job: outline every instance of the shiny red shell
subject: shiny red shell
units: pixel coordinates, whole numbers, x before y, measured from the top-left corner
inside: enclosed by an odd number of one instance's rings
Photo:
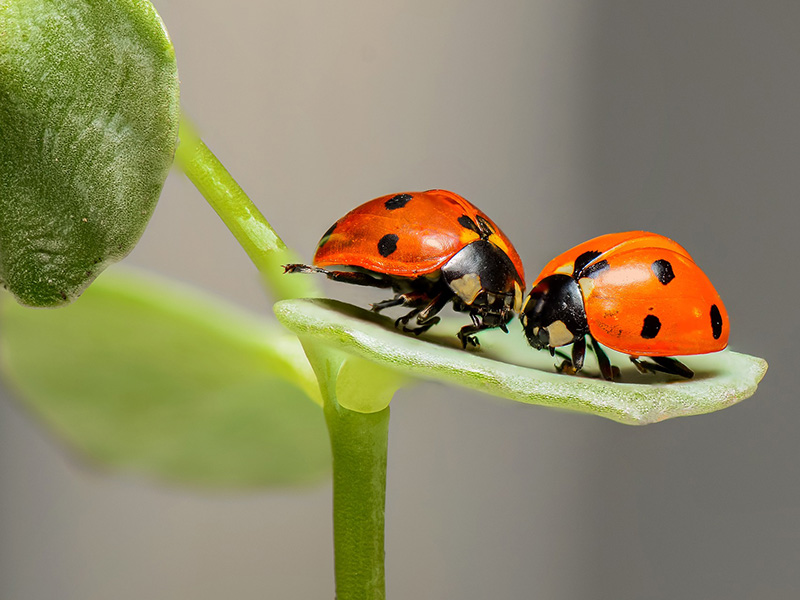
[[[634,356],[666,356],[704,354],[725,349],[729,338],[729,323],[727,311],[711,282],[682,246],[666,237],[649,232],[633,231],[600,236],[575,247],[549,262],[535,282],[557,273],[573,276],[576,260],[587,252],[597,253],[581,270],[578,281],[582,292],[588,325],[592,336],[600,343],[615,350]]]
[[[465,216],[475,222],[479,217],[485,221],[493,232],[487,239],[508,255],[523,282],[524,274],[521,259],[508,238],[486,214],[462,197],[452,192],[437,189],[423,192],[408,192],[388,195],[374,199],[352,210],[334,224],[320,240],[313,261],[316,266],[349,266],[400,277],[414,277],[428,275],[436,272],[464,247],[480,239],[480,234],[458,221]]]

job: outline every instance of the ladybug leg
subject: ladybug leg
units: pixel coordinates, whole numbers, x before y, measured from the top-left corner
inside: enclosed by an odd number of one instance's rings
[[[330,280],[364,286],[368,286],[382,288],[388,288],[392,287],[392,282],[387,279],[381,279],[361,272],[341,271],[331,271],[313,266],[298,264],[283,265],[284,273],[317,273],[324,274]]]
[[[383,309],[404,304],[406,303],[406,298],[403,294],[399,294],[391,299],[372,304],[371,309],[373,312],[378,313]]]
[[[413,293],[399,294],[391,301],[385,302],[392,302],[392,306],[394,300],[400,299],[399,304],[413,307],[407,314],[395,320],[395,327],[400,328],[402,324],[402,331],[411,332],[415,329],[407,327],[407,324],[419,314],[425,310],[430,300],[429,296],[423,293]]]
[[[651,357],[651,359],[661,367],[662,367],[665,373],[678,375],[688,379],[693,378],[694,374],[692,370],[676,359],[669,357]]]
[[[565,357],[560,364],[555,365],[555,368],[558,373],[570,375],[576,375],[577,371],[574,369],[572,361],[569,357]],[[561,355],[561,353],[558,354]]]
[[[669,357],[649,357],[653,362],[645,361],[641,361],[636,357],[629,357],[633,363],[641,373],[650,373],[661,372],[679,376],[690,379],[694,376],[694,372],[676,359]]]
[[[440,317],[436,316],[444,307],[451,298],[451,294],[442,292],[433,298],[429,304],[423,308],[421,312],[417,315],[416,320],[418,328],[413,331],[416,335],[425,331],[440,321]]]
[[[571,354],[571,358],[551,347],[551,355],[557,354],[563,358],[562,362],[556,366],[556,372],[574,375],[583,368],[586,350],[586,343],[585,337],[573,342]]]
[[[399,328],[402,324],[404,332],[414,330],[405,326],[420,313],[425,310],[430,301],[430,296],[423,292],[408,292],[406,293],[399,293],[392,299],[388,300],[372,305],[372,310],[378,312],[384,308],[402,305],[413,308],[407,314],[395,320],[395,327]]]
[[[607,355],[600,344],[593,338],[591,338],[591,342],[592,348],[596,356],[601,374],[603,378],[608,381],[613,381],[615,377],[619,377],[619,370],[611,365]]]
[[[468,344],[478,348],[480,345],[478,338],[472,334],[488,328],[481,320],[477,312],[470,312],[470,316],[474,324],[464,326],[461,328],[457,335],[462,344],[462,348],[466,349]]]
[[[403,331],[409,332],[414,330],[412,328],[408,328],[407,325],[410,320],[414,318],[422,311],[422,307],[414,308],[405,315],[395,320],[395,327],[398,328],[402,327]]]
[[[585,337],[581,337],[580,339],[574,341],[572,348],[572,365],[576,373],[583,368],[586,350],[586,344]]]
[[[438,294],[425,305],[413,309],[407,314],[396,321],[394,326],[399,327],[402,323],[404,332],[410,332],[419,335],[429,329],[441,320],[436,314],[441,311],[453,295],[443,292]],[[407,324],[416,317],[416,327],[408,327]],[[422,297],[416,297],[414,300],[419,301]]]
[[[552,348],[549,348],[551,352],[551,356],[557,356],[565,361],[570,362],[571,362],[571,360],[570,356],[565,353],[561,351],[551,347]]]

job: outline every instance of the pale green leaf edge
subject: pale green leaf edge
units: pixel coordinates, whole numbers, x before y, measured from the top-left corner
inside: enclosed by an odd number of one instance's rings
[[[136,298],[140,303],[151,304],[159,310],[187,320],[194,320],[210,330],[230,339],[237,340],[270,357],[270,370],[299,386],[316,405],[322,406],[322,399],[314,372],[306,358],[301,345],[295,336],[288,334],[268,319],[232,304],[205,291],[199,293],[198,288],[143,270],[127,266],[115,266],[104,274],[104,288],[110,292]],[[156,284],[160,293],[158,298],[146,292]]]
[[[252,348],[254,353],[262,353],[270,370],[281,375],[299,387],[317,405],[322,406],[322,400],[315,375],[297,338],[265,318],[235,306],[207,292],[199,293],[197,288],[153,273],[149,271],[128,266],[113,266],[101,275],[103,285],[99,288],[102,293],[127,297],[166,314],[174,314],[178,318],[199,323],[208,330]],[[15,302],[12,294],[0,290],[0,307],[6,302]],[[149,292],[155,285],[159,291],[158,297]],[[30,308],[27,310],[50,310],[54,309]]]
[[[391,320],[351,305],[328,299],[302,299],[279,301],[274,307],[277,317],[287,328],[302,336],[311,336],[320,343],[419,378],[438,380],[516,401],[594,414],[625,424],[640,425],[658,422],[675,417],[703,414],[726,408],[753,395],[768,366],[763,359],[727,350],[715,354],[691,357],[687,362],[698,373],[694,379],[677,381],[652,377],[643,379],[653,383],[624,383],[558,374],[552,368],[552,362],[546,352],[538,352],[518,341],[523,335],[513,322],[509,338],[523,361],[535,361],[550,368],[532,368],[491,358],[491,344],[485,344],[482,351],[465,351],[457,347],[449,334],[418,338],[394,330]],[[495,334],[482,334],[482,340]]]

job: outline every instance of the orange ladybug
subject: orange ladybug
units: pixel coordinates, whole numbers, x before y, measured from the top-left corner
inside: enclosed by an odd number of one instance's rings
[[[355,208],[331,226],[318,243],[312,266],[297,264],[284,265],[285,272],[322,273],[332,280],[361,285],[393,289],[394,298],[371,305],[375,312],[394,306],[404,306],[412,309],[394,324],[419,335],[440,321],[437,315],[451,300],[454,310],[469,313],[473,323],[462,328],[457,335],[464,348],[468,344],[479,345],[475,333],[485,329],[498,327],[507,332],[506,325],[520,309],[525,286],[523,267],[519,256],[510,241],[488,216],[458,194],[444,190],[431,190],[423,192],[407,192],[379,197]],[[332,271],[321,267],[337,267]]]
[[[727,346],[729,334],[728,314],[718,294],[707,277],[683,247],[666,237],[642,230],[600,236],[575,247],[549,262],[538,277],[524,303],[520,316],[528,342],[536,349],[549,348],[553,355],[556,347],[572,344],[572,357],[564,361],[558,370],[575,373],[583,367],[587,335],[591,341],[604,379],[613,380],[614,372],[601,344],[628,355],[640,372],[655,371],[691,378],[694,372],[671,356],[703,354],[719,351]],[[643,356],[652,360],[640,361]]]

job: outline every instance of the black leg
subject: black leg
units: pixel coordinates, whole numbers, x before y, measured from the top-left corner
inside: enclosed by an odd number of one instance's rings
[[[600,344],[593,338],[591,338],[591,342],[592,348],[596,356],[601,374],[604,380],[613,381],[615,376],[619,376],[618,369],[612,366],[607,355]]]
[[[429,304],[417,315],[417,324],[423,326],[427,329],[434,324],[439,322],[440,318],[436,316],[446,305],[452,296],[452,294],[443,292],[433,298]]]
[[[551,347],[551,354],[555,353],[563,359],[560,365],[556,365],[556,370],[560,373],[574,375],[583,368],[587,345],[584,337],[579,341],[573,343],[571,359],[561,352],[555,352]],[[591,348],[594,352],[597,358],[602,378],[608,381],[613,381],[621,376],[618,368],[610,364],[608,357],[600,344],[590,336],[591,342]]]
[[[564,360],[569,361],[571,362],[571,358],[565,353],[561,351],[554,348],[550,348],[551,352],[551,356],[557,356]]]
[[[582,337],[572,343],[572,364],[575,372],[579,371],[583,368],[586,349],[586,344],[585,337]]]
[[[663,368],[665,373],[674,374],[689,379],[693,378],[694,374],[692,370],[676,359],[669,357],[650,357],[653,361]]]
[[[470,316],[473,322],[472,325],[466,325],[461,328],[457,335],[462,344],[462,348],[466,349],[467,345],[471,345],[476,348],[480,346],[478,339],[472,334],[487,328],[483,323],[477,313],[471,311]]]
[[[421,307],[414,308],[405,315],[395,320],[395,327],[398,328],[402,327],[403,331],[411,331],[412,329],[407,327],[408,322],[415,317],[424,309]]]
[[[388,279],[383,279],[372,276],[366,273],[346,271],[332,271],[312,266],[300,264],[289,264],[283,265],[284,273],[315,273],[324,274],[330,280],[364,286],[383,288],[388,288],[392,287],[392,282]]]
[[[661,372],[679,376],[690,379],[694,376],[694,372],[676,359],[669,357],[648,357],[654,362],[646,361],[641,361],[635,357],[630,357],[631,361],[641,373],[648,373]]]
[[[571,359],[569,358],[564,358],[560,364],[555,365],[555,368],[558,373],[570,375],[576,375],[577,371],[575,370]]]
[[[398,327],[402,324],[403,331],[412,333],[418,335],[426,331],[439,322],[440,318],[436,314],[442,310],[452,296],[452,294],[442,292],[429,301],[427,305],[413,308],[409,313],[400,318],[394,324]],[[407,325],[415,317],[417,327],[408,327]]]
[[[377,303],[371,305],[372,310],[377,313],[386,308],[401,305],[419,309],[423,312],[431,302],[431,297],[429,293],[425,291],[413,291],[405,293],[397,293],[394,298]],[[403,317],[406,324],[416,313],[409,318]]]
[[[558,351],[551,347],[551,355],[557,355],[563,358],[562,362],[556,366],[556,371],[563,374],[574,375],[578,373],[583,367],[585,357],[586,347],[585,337],[573,343],[570,358],[562,352]]]
[[[389,307],[398,306],[406,303],[406,297],[402,294],[397,294],[394,298],[379,302],[371,305],[371,311],[378,313],[382,310]]]

